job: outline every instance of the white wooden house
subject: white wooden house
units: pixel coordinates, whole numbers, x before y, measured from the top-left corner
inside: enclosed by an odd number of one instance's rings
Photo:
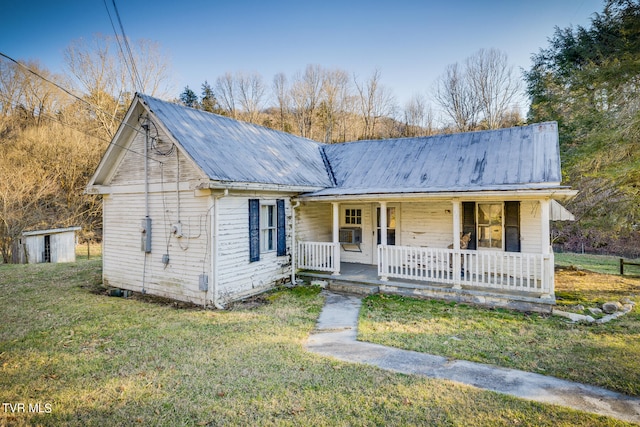
[[[82,227],[68,227],[66,228],[61,228],[23,232],[21,240],[21,248],[19,251],[19,263],[56,263],[75,262],[76,258],[75,250],[77,242],[76,233]]]
[[[104,196],[103,276],[105,285],[222,307],[226,302],[256,294],[303,273],[308,278],[345,283],[368,282],[384,292],[411,292],[418,295],[509,306],[514,302],[553,304],[553,259],[549,239],[550,203],[574,196],[574,192],[561,184],[557,124],[547,123],[493,131],[328,145],[137,94],[126,116],[86,190]],[[461,233],[471,233],[468,248],[460,248]],[[354,268],[367,271],[368,276],[349,274]]]

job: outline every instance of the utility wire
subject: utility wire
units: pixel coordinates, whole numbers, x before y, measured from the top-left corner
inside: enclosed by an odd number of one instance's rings
[[[107,4],[107,0],[103,0],[117,43],[124,62],[133,83],[138,86],[139,92],[144,90],[139,74],[137,70],[132,52],[126,36],[122,22],[116,5],[115,0],[112,1],[121,32],[121,34],[118,33],[112,18],[111,13]],[[126,48],[126,53],[121,44],[124,43]]]
[[[43,80],[61,90],[75,99],[85,104],[95,111],[99,111],[104,114],[108,115],[108,116],[117,120],[120,124],[130,128],[137,133],[144,134],[144,131],[125,122],[113,114],[106,112],[97,106],[93,105],[88,101],[72,93],[72,92],[58,84],[46,78],[22,63],[1,52],[0,55],[1,56],[21,67],[38,78]],[[132,152],[144,157],[147,157],[151,160],[161,163],[163,163],[145,154],[142,154],[121,145],[117,144],[111,140],[109,144]],[[13,103],[10,99],[9,101]]]

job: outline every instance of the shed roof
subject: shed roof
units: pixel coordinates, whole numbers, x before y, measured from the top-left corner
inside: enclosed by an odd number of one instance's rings
[[[335,186],[315,192],[313,196],[384,193],[423,193],[451,191],[517,190],[524,189],[546,189],[560,186],[561,175],[557,125],[554,121],[526,126],[494,130],[400,139],[362,141],[321,146],[335,181]]]
[[[33,231],[23,232],[22,235],[26,237],[28,236],[45,235],[57,234],[61,233],[72,232],[78,231],[82,229],[80,226],[76,226],[72,227],[41,230],[37,230]]]
[[[331,184],[319,147],[321,143],[245,122],[163,101],[146,95],[138,95],[178,142],[211,180],[222,181],[317,187],[329,187]]]

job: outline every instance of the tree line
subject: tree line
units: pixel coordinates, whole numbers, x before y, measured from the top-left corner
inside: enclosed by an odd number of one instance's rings
[[[557,224],[557,241],[570,250],[588,250],[640,256],[640,2],[636,0],[607,0],[602,12],[594,14],[589,27],[557,28],[546,47],[533,56],[533,66],[524,74],[531,103],[528,120],[534,122],[554,120],[559,124],[561,154],[566,183],[579,191],[578,196],[568,205],[579,221],[573,224]]]
[[[424,136],[445,132],[465,131],[515,126],[523,123],[519,110],[518,98],[521,93],[522,81],[509,64],[506,54],[495,49],[482,49],[462,63],[450,65],[432,90],[435,102],[444,117],[436,121],[433,107],[425,94],[416,93],[400,107],[391,90],[383,84],[381,70],[374,70],[368,78],[362,79],[341,69],[328,69],[318,65],[310,65],[290,76],[283,73],[276,74],[269,84],[259,73],[227,72],[217,78],[212,86],[207,80],[200,86],[200,96],[187,85],[175,101],[187,106],[220,114],[327,143],[345,142],[353,140]],[[444,126],[436,123],[445,120]]]

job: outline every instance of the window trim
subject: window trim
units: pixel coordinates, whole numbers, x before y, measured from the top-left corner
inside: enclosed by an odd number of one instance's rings
[[[261,253],[269,253],[276,252],[276,256],[287,256],[286,207],[285,199],[248,199],[249,211],[249,262],[255,262],[261,260]],[[272,211],[272,225],[265,227],[269,218],[268,209],[263,208],[267,206],[276,206]],[[269,230],[273,230],[271,239],[267,238]],[[272,250],[266,245],[270,239],[272,243]]]

